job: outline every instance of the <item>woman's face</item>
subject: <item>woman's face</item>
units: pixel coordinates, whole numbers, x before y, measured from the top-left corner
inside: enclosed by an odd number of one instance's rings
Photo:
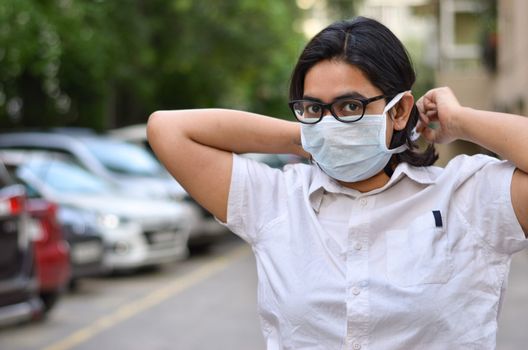
[[[369,98],[384,94],[369,81],[362,71],[352,65],[341,60],[325,60],[316,64],[307,72],[304,83],[304,94],[303,98],[308,98],[320,100],[324,103],[330,103],[341,96],[348,95],[355,95],[360,98]],[[366,109],[365,114],[381,114],[386,104],[385,100],[381,99],[368,104]],[[387,115],[387,130],[386,141],[388,145],[392,136],[392,124],[390,119]],[[329,111],[325,111],[325,117],[333,118]]]

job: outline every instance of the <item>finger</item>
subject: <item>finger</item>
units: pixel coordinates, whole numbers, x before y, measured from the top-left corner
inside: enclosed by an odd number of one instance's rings
[[[429,118],[426,113],[420,113],[419,116],[418,123],[420,123],[427,124],[429,120]]]
[[[420,123],[421,124],[417,125],[416,130],[418,133],[423,134],[426,128],[426,124]]]
[[[427,127],[423,129],[423,130],[421,133],[422,137],[426,140],[430,142],[434,142],[437,134],[435,130]]]
[[[427,118],[428,122],[434,121],[438,121],[439,120],[437,111],[435,110],[431,110],[426,112],[425,117]]]
[[[426,127],[429,122],[429,119],[426,114],[420,114],[417,124],[416,128],[418,132],[422,132]]]
[[[428,109],[425,114],[428,118],[430,118],[434,116],[437,116],[438,115],[437,110],[436,108],[432,109]]]
[[[428,94],[426,95],[427,97],[427,101],[430,103],[436,103],[436,96],[438,92],[438,89],[432,89],[434,90],[430,90]]]
[[[418,109],[418,112],[420,119],[427,118],[428,113],[428,109],[426,108],[422,105],[421,108]]]
[[[436,110],[437,108],[437,104],[435,102],[429,101],[425,101],[424,105],[424,109],[427,110]]]
[[[420,121],[419,120],[415,128],[418,133],[422,133],[425,124]]]
[[[423,106],[424,101],[424,97],[422,96],[416,103],[417,108],[419,113],[421,114],[424,113],[425,109],[424,111],[424,104]]]

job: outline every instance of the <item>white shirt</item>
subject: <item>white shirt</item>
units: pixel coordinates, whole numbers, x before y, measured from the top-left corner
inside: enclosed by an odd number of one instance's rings
[[[511,255],[528,245],[511,205],[510,185],[514,167],[511,163],[484,156],[459,156],[452,160],[445,169],[434,167],[413,167],[404,163],[398,166],[389,182],[382,188],[366,193],[344,188],[321,171],[317,166],[301,164],[286,167],[284,172],[234,154],[233,171],[228,203],[227,226],[251,245],[255,255],[258,275],[258,310],[268,349],[361,349],[365,350],[410,349],[444,350],[449,349],[495,349],[498,314],[509,270]]]

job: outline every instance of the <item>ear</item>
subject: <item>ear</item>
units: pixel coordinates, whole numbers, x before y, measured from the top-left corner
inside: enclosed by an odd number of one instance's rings
[[[414,105],[414,98],[411,92],[406,92],[403,96],[399,102],[393,107],[389,113],[393,122],[394,130],[403,130],[406,126],[410,116],[412,109]]]

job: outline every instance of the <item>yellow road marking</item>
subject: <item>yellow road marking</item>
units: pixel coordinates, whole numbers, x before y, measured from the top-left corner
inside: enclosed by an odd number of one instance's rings
[[[42,349],[43,350],[66,350],[71,349],[95,336],[99,333],[112,327],[148,309],[161,303],[167,299],[176,295],[198,283],[206,279],[215,273],[222,270],[235,261],[240,259],[250,253],[246,246],[242,246],[223,256],[206,263],[195,271],[183,276],[179,277],[172,281],[167,285],[152,292],[141,298],[123,305],[112,313],[104,316],[96,320],[91,324],[76,331],[72,334]]]

